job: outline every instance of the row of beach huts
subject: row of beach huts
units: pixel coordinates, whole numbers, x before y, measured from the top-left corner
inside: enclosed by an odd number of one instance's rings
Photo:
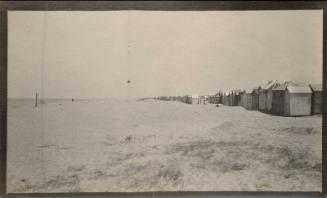
[[[256,110],[276,115],[287,116],[304,116],[318,114],[322,113],[322,84],[311,84],[307,86],[302,86],[290,81],[280,83],[277,81],[268,81],[265,85],[243,90],[234,90],[222,92],[220,90],[217,94],[207,95],[196,95],[170,96],[163,96],[155,97],[157,100],[178,101],[190,104],[222,104],[226,106],[241,106],[248,110]]]

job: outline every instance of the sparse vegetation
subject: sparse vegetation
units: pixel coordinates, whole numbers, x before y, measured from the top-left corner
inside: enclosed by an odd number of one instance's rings
[[[156,191],[205,190],[260,190],[271,191],[276,190],[285,191],[319,190],[321,183],[321,116],[289,118],[268,115],[253,111],[246,111],[240,107],[226,108],[222,106],[217,109],[209,106],[186,105],[182,103],[170,103],[151,100],[147,100],[117,105],[117,101],[104,103],[60,102],[61,107],[54,101],[43,105],[44,111],[43,118],[48,124],[40,131],[37,124],[41,111],[29,111],[30,105],[15,104],[16,108],[12,109],[9,115],[22,116],[28,120],[20,119],[14,123],[9,123],[11,138],[17,139],[11,148],[21,152],[10,153],[8,184],[10,192],[85,192],[94,189],[98,191]],[[27,165],[18,173],[13,167],[18,163]],[[61,108],[68,105],[72,105],[67,108]],[[130,111],[132,105],[134,110]]]

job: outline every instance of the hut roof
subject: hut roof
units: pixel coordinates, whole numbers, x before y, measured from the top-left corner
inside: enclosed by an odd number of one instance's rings
[[[226,91],[222,93],[226,96],[227,96],[231,93],[228,91]]]
[[[313,92],[314,91],[322,91],[322,84],[311,84],[309,85]]]
[[[247,89],[246,88],[245,93],[250,94],[253,92],[253,89]]]
[[[285,91],[288,86],[297,86],[297,84],[293,82],[289,81],[290,82],[286,82],[281,84],[277,86],[272,88],[272,90],[281,91]]]
[[[235,90],[232,92],[236,95],[239,95],[241,92],[241,90]]]
[[[269,81],[263,86],[262,87],[263,90],[267,90],[273,88],[274,88],[274,87],[279,85],[278,81]]]
[[[293,93],[312,93],[311,89],[307,86],[292,86],[291,85],[287,86],[287,88],[288,92]]]
[[[269,81],[264,85],[260,87],[264,90],[266,90],[269,86],[270,85],[274,84],[273,83],[273,81]]]
[[[259,93],[259,91],[261,87],[259,85],[258,87],[254,87],[252,90],[252,93]]]
[[[191,97],[194,98],[198,98],[200,96],[196,94],[192,94]]]

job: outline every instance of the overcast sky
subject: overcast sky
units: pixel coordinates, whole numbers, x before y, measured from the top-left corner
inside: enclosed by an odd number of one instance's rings
[[[294,81],[301,84],[322,83],[322,10],[314,11],[150,11],[77,11],[65,12],[53,11],[49,12],[33,11],[9,11],[8,46],[8,98],[34,98],[36,91],[43,98],[86,98],[143,97],[159,95],[203,94],[234,89],[250,88],[264,83],[269,80]]]

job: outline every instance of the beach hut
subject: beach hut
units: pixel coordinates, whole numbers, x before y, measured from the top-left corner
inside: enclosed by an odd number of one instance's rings
[[[222,92],[219,92],[218,95],[218,104],[222,104]]]
[[[219,92],[220,98],[220,103],[218,104],[223,104],[223,102],[224,92],[219,91],[221,92]]]
[[[225,104],[226,96],[225,97],[225,92],[222,92],[221,99],[221,104]]]
[[[258,110],[259,100],[259,87],[257,87],[253,89],[246,89],[244,93],[243,95],[242,93],[242,103],[243,107],[247,109],[248,110]]]
[[[246,90],[243,90],[241,94],[241,106],[245,108],[246,104],[246,96],[247,98],[246,94]]]
[[[259,109],[260,111],[264,111],[266,107],[266,96],[265,89],[261,88],[259,91]]]
[[[188,95],[187,98],[187,102],[185,103],[192,104],[199,104],[199,96],[195,94],[191,95]]]
[[[217,94],[215,94],[209,95],[209,103],[212,104],[219,104],[220,102],[220,96],[218,92]]]
[[[256,88],[252,89],[251,98],[252,96],[252,105],[251,110],[258,110],[259,108],[259,90],[261,89],[260,85],[259,87],[254,87]]]
[[[241,99],[242,103],[241,101],[243,107],[246,108],[247,102],[247,89],[244,89],[242,93]]]
[[[265,111],[267,112],[271,112],[272,106],[272,98],[273,92],[272,94],[272,89],[277,87],[281,84],[277,81],[275,81],[272,85],[267,88],[266,93],[266,100],[265,98],[266,104]]]
[[[272,97],[272,88],[274,88],[278,86],[280,84],[276,81],[268,81],[264,86],[263,85],[259,91],[259,110],[262,111],[270,111],[271,107]]]
[[[233,91],[230,91],[229,98],[229,106],[233,106],[234,105],[234,101],[233,98],[234,100],[233,95]]]
[[[184,103],[187,103],[187,95],[184,95],[180,97],[180,101]]]
[[[220,103],[221,98],[219,93],[218,92],[215,96],[214,94],[213,100],[213,104],[220,104],[221,102]]]
[[[284,113],[284,106],[285,96],[285,92],[287,85],[287,83],[283,83],[273,88],[272,89],[272,102],[271,113],[278,115],[283,115]]]
[[[239,106],[241,103],[241,97],[242,91],[240,90],[236,90],[234,93],[234,102],[235,106]]]
[[[228,90],[226,93],[226,106],[229,106],[230,104],[230,93]]]
[[[280,84],[272,89],[272,100],[271,113],[278,115],[294,115],[294,116],[298,114],[301,115],[301,113],[296,113],[301,111],[303,115],[304,108],[305,110],[307,107],[298,107],[296,108],[300,110],[293,109],[297,106],[302,105],[306,105],[306,103],[303,98],[307,98],[309,94],[310,96],[310,101],[311,103],[311,92],[307,93],[304,92],[308,90],[309,89],[310,91],[309,87],[304,88],[303,86],[299,86],[291,81],[290,81]],[[304,100],[298,99],[296,98],[301,98]],[[311,108],[311,104],[310,103],[310,108]],[[294,103],[298,102],[298,104]],[[290,87],[290,89],[287,88]]]
[[[208,102],[211,104],[214,104],[214,94],[209,94],[208,98]]]
[[[234,106],[234,91],[230,91],[229,98],[229,104],[230,106]]]
[[[243,105],[245,109],[251,110],[252,106],[252,95],[251,95],[253,91],[252,89],[246,89],[244,94]]]
[[[176,97],[176,100],[180,102],[182,102],[182,100],[183,96],[180,95]]]
[[[233,91],[230,91],[229,94],[229,106],[233,106],[234,101],[232,100],[234,99],[233,96]]]
[[[214,104],[222,104],[222,99],[223,93],[219,91],[215,96],[216,103]]]
[[[207,102],[206,97],[207,96],[199,96],[198,99],[198,103],[201,104],[206,104],[206,100]]]
[[[243,102],[244,104],[243,100],[244,102],[244,95],[245,91],[243,90],[241,90],[239,96],[240,94],[240,99],[239,106],[240,106],[244,107]]]
[[[309,86],[312,92],[312,99],[311,110],[311,114],[321,114],[322,112],[322,84],[310,84]]]
[[[184,101],[185,99],[185,103],[188,104],[192,104],[192,99],[191,101],[192,96],[190,95],[186,95]]]
[[[230,97],[230,105],[232,106],[236,106],[240,105],[241,101],[241,91],[239,90],[235,90],[231,92]]]
[[[227,104],[228,106],[232,106],[232,91],[228,91],[227,97],[228,103]]]
[[[205,104],[209,103],[209,95],[206,95],[204,96],[205,100]]]
[[[264,85],[264,87],[263,85],[259,91],[259,109],[260,111],[264,111],[266,108],[266,102],[267,88],[269,85],[273,83],[273,81],[267,81],[269,82]]]
[[[231,105],[230,104],[230,94],[227,90],[224,94],[224,103],[223,104],[227,106]]]
[[[285,99],[284,104],[284,114],[288,116],[303,116],[310,115],[311,113],[311,102],[312,92],[309,86],[297,86],[287,85],[286,88],[284,98]]]
[[[221,104],[225,104],[226,96],[225,97],[225,92],[222,92],[222,95]]]

